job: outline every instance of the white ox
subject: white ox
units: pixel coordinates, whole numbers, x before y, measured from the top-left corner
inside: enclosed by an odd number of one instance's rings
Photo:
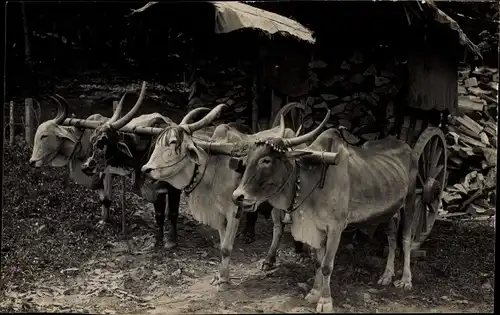
[[[56,95],[57,98],[50,97],[59,105],[58,114],[55,119],[46,121],[39,125],[35,134],[32,155],[29,161],[30,165],[37,168],[47,165],[54,167],[60,167],[69,166],[70,177],[77,183],[93,190],[98,190],[102,210],[101,213],[101,219],[98,223],[98,227],[102,227],[105,223],[109,221],[109,207],[111,203],[110,199],[112,184],[112,175],[108,174],[92,176],[88,176],[81,171],[81,166],[90,148],[90,131],[68,126],[60,126],[59,124],[63,121],[67,114],[67,102],[61,97]],[[92,121],[104,122],[109,119],[99,114],[93,114],[86,119]],[[62,106],[60,101],[64,102],[66,106]]]
[[[209,142],[192,136],[193,132],[204,127],[213,121],[225,106],[221,104],[217,106],[202,119],[194,123],[174,125],[158,131],[159,135],[153,152],[147,164],[142,167],[142,171],[154,179],[168,182],[175,187],[188,192],[187,200],[192,214],[195,219],[218,230],[220,238],[221,262],[219,269],[219,274],[214,277],[212,284],[217,285],[219,291],[227,290],[229,283],[229,261],[240,219],[240,213],[231,200],[231,194],[238,184],[241,175],[227,167],[231,157],[227,155],[215,155],[211,154],[215,146],[224,146],[239,141],[247,141],[261,137],[280,135],[284,137],[294,137],[294,132],[290,129],[285,129],[283,121],[281,127],[277,127],[251,135],[244,134],[235,130],[228,125],[224,124],[218,126]],[[281,213],[273,210],[273,220],[276,225],[281,225]],[[268,255],[274,257],[276,253],[277,242],[273,236],[273,242]]]

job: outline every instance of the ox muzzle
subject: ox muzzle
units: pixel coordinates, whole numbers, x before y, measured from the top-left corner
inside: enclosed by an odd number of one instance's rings
[[[88,176],[92,176],[96,174],[96,163],[93,159],[89,159],[82,164],[81,167],[82,172]]]

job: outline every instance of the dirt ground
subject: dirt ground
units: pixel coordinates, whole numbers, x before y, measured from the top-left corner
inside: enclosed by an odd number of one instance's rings
[[[294,254],[290,233],[286,233],[278,258],[278,268],[265,274],[258,268],[271,241],[272,222],[260,216],[257,225],[256,241],[250,245],[236,240],[230,264],[233,285],[230,291],[219,293],[209,283],[218,268],[219,257],[217,232],[194,221],[186,212],[186,204],[182,202],[179,226],[179,246],[175,250],[143,251],[153,240],[154,224],[153,207],[134,195],[127,193],[129,241],[121,240],[117,189],[114,196],[112,210],[113,223],[103,231],[95,230],[100,212],[96,193],[75,184],[68,179],[67,169],[53,169],[31,170],[27,164],[31,151],[22,145],[4,150],[4,204],[2,214],[2,295],[0,311],[104,313],[109,314],[246,313],[313,312],[315,307],[302,299],[313,283],[314,267],[312,263],[300,264]],[[332,291],[335,312],[493,312],[494,278],[494,247],[495,229],[491,222],[436,223],[430,237],[422,248],[426,250],[426,257],[413,258],[413,289],[405,293],[391,286],[383,287],[376,283],[385,266],[384,239],[368,240],[348,232],[343,238],[332,277]],[[397,278],[401,277],[402,262],[397,260]]]

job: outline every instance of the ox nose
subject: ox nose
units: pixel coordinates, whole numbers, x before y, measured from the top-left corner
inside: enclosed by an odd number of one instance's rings
[[[29,160],[29,164],[31,167],[35,167],[36,161],[34,160]]]
[[[152,170],[152,168],[146,165],[145,165],[141,168],[141,172],[146,173],[144,174],[149,174]]]
[[[81,169],[86,175],[93,175],[95,168],[95,162],[91,160],[87,163],[82,164]]]
[[[238,189],[237,189],[233,192],[232,197],[233,203],[235,203],[237,205],[241,204],[241,203],[245,198],[245,196],[243,192],[242,192]]]

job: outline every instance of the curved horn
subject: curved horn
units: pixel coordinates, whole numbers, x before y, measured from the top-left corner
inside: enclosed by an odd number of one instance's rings
[[[278,137],[284,138],[285,136],[285,130],[286,132],[285,123],[284,116],[282,113],[280,116],[280,129],[279,134],[280,136]]]
[[[282,107],[277,113],[273,122],[272,127],[276,127],[278,124],[280,120],[280,114],[282,114],[284,116],[289,113],[292,109],[302,106],[302,104],[297,102],[291,102]]]
[[[205,107],[200,107],[190,111],[190,112],[186,114],[182,120],[179,125],[187,124],[195,117],[200,113],[202,112],[206,112],[210,111],[210,109]]]
[[[51,98],[58,106],[58,112],[55,118],[54,117],[54,122],[58,125],[62,123],[67,116],[68,112],[68,105],[64,98],[57,94],[54,95],[57,97],[49,96],[50,100]],[[60,100],[62,100],[62,105],[60,101]]]
[[[127,124],[134,116],[137,112],[141,105],[145,95],[146,87],[146,81],[143,81],[143,82],[140,94],[138,99],[136,103],[130,111],[121,118],[114,122],[113,122],[109,125],[111,128],[116,130],[121,128]]]
[[[180,125],[184,130],[190,134],[208,125],[209,124],[218,117],[220,113],[223,109],[227,108],[227,105],[223,104],[219,104],[214,108],[204,117],[200,120],[196,122],[189,124],[184,124]]]
[[[301,136],[296,137],[287,139],[283,139],[283,140],[288,147],[291,147],[299,145],[308,141],[318,136],[329,120],[331,111],[329,109],[324,119],[319,126],[310,132],[305,134]]]
[[[295,134],[296,138],[300,133],[302,129],[303,125],[303,124],[300,124],[298,129],[297,130]]]
[[[106,121],[105,125],[108,125],[116,121],[119,117],[123,108],[123,106],[124,100],[127,94],[127,92],[125,92],[117,106],[115,111],[113,113],[112,117],[107,121]]]

